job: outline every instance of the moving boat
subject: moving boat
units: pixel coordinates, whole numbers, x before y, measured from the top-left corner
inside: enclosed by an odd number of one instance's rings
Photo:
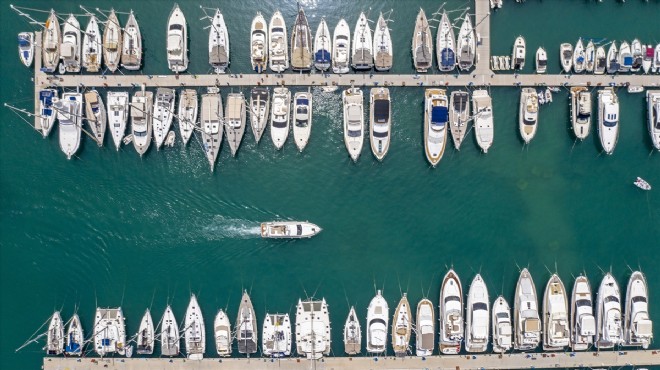
[[[269,58],[268,62],[271,70],[278,73],[282,73],[289,68],[289,57],[287,31],[284,19],[280,11],[276,11],[271,18],[269,25],[269,29],[270,47],[268,48],[269,54]]]
[[[366,348],[368,353],[375,354],[386,353],[387,337],[387,331],[389,316],[389,310],[387,302],[383,297],[380,290],[378,290],[376,296],[371,301],[368,307],[367,318],[367,343]]]
[[[521,70],[524,68],[526,56],[526,44],[524,39],[522,36],[518,36],[515,41],[512,54],[513,68],[515,70]]]
[[[161,322],[161,332],[160,336],[161,346],[161,355],[171,357],[178,356],[180,349],[180,340],[179,331],[175,317],[169,304],[167,306]]]
[[[112,8],[105,24],[105,27],[103,35],[103,59],[105,60],[105,64],[108,70],[113,73],[118,69],[122,56],[122,30],[115,12]]]
[[[494,137],[494,124],[492,108],[492,101],[487,90],[482,89],[473,91],[472,96],[472,104],[476,141],[485,154],[492,145]]]
[[[652,140],[653,145],[655,149],[660,150],[660,90],[648,90],[646,94],[647,106],[647,114],[648,130]]]
[[[153,133],[157,151],[162,146],[169,132],[174,115],[175,95],[175,90],[170,88],[158,88],[156,91],[156,99],[154,103],[153,116]]]
[[[288,221],[275,221],[271,222],[265,222],[261,224],[261,234],[262,238],[309,238],[321,232],[322,228],[310,222]]]
[[[69,323],[65,340],[65,346],[64,351],[66,355],[71,356],[82,356],[83,352],[84,342],[84,335],[79,316],[76,314],[74,314]]]
[[[362,338],[361,331],[361,327],[357,315],[353,306],[351,306],[344,326],[344,330],[343,334],[344,338],[344,349],[346,354],[351,355],[361,354],[361,342]]]
[[[294,71],[306,71],[311,69],[313,64],[312,43],[311,33],[308,21],[302,7],[298,3],[298,13],[291,33],[291,66]]]
[[[405,292],[398,304],[394,314],[392,326],[392,345],[396,357],[404,357],[408,352],[412,330],[412,314],[409,302]]]
[[[210,166],[212,173],[214,170],[215,162],[220,150],[223,134],[223,123],[221,122],[223,115],[222,98],[217,87],[209,87],[207,93],[202,95],[201,104],[201,117],[200,124],[202,140],[202,146]]]
[[[268,88],[264,87],[255,87],[251,89],[250,98],[250,119],[252,130],[256,141],[258,144],[264,131],[267,126],[269,114],[270,100],[270,94]]]
[[[232,350],[232,343],[233,339],[231,331],[231,325],[229,319],[226,314],[223,310],[219,310],[215,318],[214,323],[214,336],[216,345],[216,349],[219,356],[224,357],[230,357]]]
[[[252,22],[251,31],[251,60],[252,70],[258,73],[263,72],[266,68],[268,59],[267,28],[266,21],[259,11]]]
[[[141,66],[142,56],[142,43],[140,29],[132,10],[131,11],[126,25],[124,28],[122,49],[121,56],[121,65],[128,70],[139,70]],[[106,56],[106,64],[108,61],[108,56]]]
[[[648,349],[650,343],[653,337],[652,322],[649,317],[648,304],[648,286],[644,275],[639,271],[634,271],[631,276],[628,283],[626,297],[624,325],[624,344],[631,346],[640,346],[644,349]]]
[[[186,89],[181,92],[178,107],[178,112],[177,116],[179,124],[179,129],[184,146],[188,143],[193,133],[197,123],[198,113],[198,98],[197,91],[193,89]]]
[[[59,142],[61,150],[65,153],[69,160],[79,149],[81,139],[83,95],[79,93],[68,92],[63,94],[61,99],[53,105],[57,111],[57,118],[59,122]]]
[[[436,44],[436,51],[439,70],[443,72],[448,72],[453,71],[456,65],[455,39],[453,27],[448,18],[446,11],[443,12],[439,27],[438,28]]]
[[[332,44],[332,38],[324,17],[322,18],[315,35],[314,42],[314,65],[319,71],[327,71],[331,66]]]
[[[374,41],[373,45],[374,61],[374,66],[377,71],[387,71],[391,69],[393,64],[393,46],[387,21],[384,18],[382,13],[380,13],[374,32]]]
[[[244,291],[239,308],[235,329],[235,334],[238,345],[238,352],[241,354],[251,354],[256,353],[258,340],[258,330],[256,316],[253,306],[247,291]]]
[[[185,316],[184,327],[184,333],[187,355],[188,359],[195,360],[202,360],[205,350],[206,341],[205,334],[205,327],[201,310],[194,294],[192,294],[190,300]]]
[[[647,74],[651,71],[652,63],[653,65],[654,50],[653,46],[649,44],[650,45],[644,45],[643,44],[642,49],[644,53],[642,64],[642,67],[645,74]]]
[[[648,191],[652,188],[650,184],[642,178],[638,176],[634,182],[634,185],[643,190]]]
[[[331,348],[331,331],[328,307],[325,299],[319,300],[307,299],[303,301],[300,299],[297,305],[296,316],[296,334],[297,354],[311,360],[319,360],[325,355],[329,355]]]
[[[151,142],[152,132],[152,126],[153,92],[149,91],[144,91],[144,86],[142,90],[135,93],[131,102],[131,108],[130,112],[131,116],[131,129],[133,137],[133,143],[136,150],[141,156],[147,151]]]
[[[634,39],[631,45],[631,51],[633,59],[630,71],[633,72],[638,72],[642,68],[643,60],[643,56],[644,54],[641,43],[638,39]]]
[[[493,352],[498,353],[504,353],[510,350],[512,345],[512,332],[511,311],[509,305],[503,296],[499,296],[495,301],[493,305],[492,318],[493,342]]]
[[[587,45],[585,52],[586,56],[586,64],[585,69],[587,73],[593,73],[594,71],[596,58],[595,51],[595,46],[592,40],[590,40]]]
[[[575,73],[581,73],[585,70],[586,64],[586,55],[582,39],[580,37],[574,49],[573,58],[573,68]]]
[[[149,355],[153,354],[154,349],[155,335],[155,331],[153,322],[151,314],[149,309],[147,309],[144,314],[140,324],[138,332],[135,337],[137,354],[145,355]]]
[[[48,136],[53,127],[58,113],[57,108],[53,106],[55,102],[59,101],[57,89],[52,88],[39,90],[39,114],[38,118],[41,132],[44,138]]]
[[[245,100],[242,93],[229,93],[227,99],[225,114],[226,136],[233,157],[235,157],[244,135],[246,123],[246,115]]]
[[[111,91],[107,93],[107,98],[108,110],[107,108],[109,130],[116,148],[118,152],[124,137],[129,114],[129,96],[128,92],[113,92]]]
[[[460,147],[467,132],[470,124],[469,109],[469,94],[467,91],[459,90],[457,91],[452,91],[450,98],[449,112],[450,130],[456,150],[460,150]]]
[[[447,130],[448,114],[448,100],[444,89],[431,88],[426,90],[425,96],[424,131],[425,154],[428,161],[434,167],[439,163],[444,153],[448,136]]]
[[[272,142],[278,150],[282,148],[286,141],[289,133],[290,109],[291,94],[287,87],[276,87],[273,92],[270,125],[270,130]]]
[[[82,60],[82,66],[89,72],[97,72],[101,69],[102,55],[102,50],[101,35],[96,17],[92,15],[86,29],[83,37]]]
[[[186,18],[176,2],[169,16],[167,35],[167,52],[168,68],[174,72],[178,73],[186,71],[188,67],[187,27]]]
[[[19,57],[21,61],[26,67],[30,67],[33,61],[34,57],[34,32],[22,32],[18,34],[18,47]]]
[[[214,69],[215,73],[225,73],[226,68],[228,68],[230,59],[229,34],[222,14],[218,8],[216,11],[212,20],[209,35],[209,63]]]
[[[463,297],[462,286],[459,278],[453,269],[449,269],[443,280],[440,292],[439,310],[440,314],[440,334],[439,349],[442,354],[458,354],[464,337],[463,318]]]
[[[589,282],[586,276],[581,275],[576,278],[573,288],[571,303],[571,343],[573,351],[586,350],[590,348],[593,344],[594,336],[596,332],[596,325],[593,313],[593,303],[591,287]]]
[[[427,72],[432,64],[432,59],[433,47],[432,43],[433,39],[428,21],[424,11],[421,7],[417,16],[412,41],[412,48],[413,62],[416,72]]]
[[[63,27],[62,38],[62,42],[60,48],[60,56],[62,60],[62,64],[59,68],[60,75],[66,72],[72,73],[76,73],[80,72],[81,64],[80,56],[81,50],[81,46],[80,25],[77,19],[71,14],[68,18]]]
[[[293,126],[293,134],[294,140],[300,152],[302,152],[308,143],[311,132],[312,124],[312,94],[309,92],[298,92],[294,95],[293,104],[293,117],[294,121]]]
[[[52,316],[49,325],[47,336],[46,353],[49,355],[61,355],[64,351],[65,340],[64,335],[64,325],[59,311],[55,311]]]
[[[633,64],[633,56],[631,52],[631,47],[627,42],[623,41],[620,47],[618,56],[619,68],[619,72],[630,72]]]
[[[570,92],[572,124],[572,129],[577,139],[584,140],[589,135],[591,124],[592,105],[591,94],[588,88],[583,86],[579,87],[571,87]]]
[[[370,140],[372,153],[381,162],[389,149],[391,137],[391,103],[389,89],[382,87],[378,87],[370,89]]]
[[[85,108],[85,117],[91,129],[91,131],[99,147],[103,146],[107,123],[106,109],[101,97],[97,91],[93,89],[84,94]]]
[[[288,356],[291,354],[292,346],[292,332],[289,314],[272,314],[266,313],[266,315],[263,326],[263,355],[266,356],[278,358]]]
[[[123,356],[126,352],[126,344],[125,319],[121,308],[98,308],[97,306],[93,334],[94,347],[97,354],[102,357],[115,353]]]
[[[541,339],[541,322],[539,318],[538,304],[535,286],[531,276],[528,270],[525,267],[521,272],[516,287],[514,306],[514,349],[521,351],[529,351],[537,348]]]
[[[596,337],[595,344],[598,349],[602,349],[613,348],[623,343],[623,327],[621,312],[620,294],[618,284],[609,272],[604,277],[598,291],[596,307]]]
[[[42,37],[42,46],[41,44],[43,63],[42,70],[47,73],[51,73],[55,72],[58,66],[60,58],[60,45],[62,42],[62,37],[59,22],[55,11],[51,9],[49,16],[45,23],[45,26]]]
[[[541,74],[546,72],[547,70],[547,54],[544,48],[540,46],[537,50],[536,55],[536,72]]]
[[[458,63],[460,70],[465,71],[471,69],[474,64],[475,58],[476,48],[475,35],[470,16],[466,14],[463,24],[461,26],[458,37],[458,43],[457,47],[459,51],[458,59]]]
[[[608,87],[598,91],[598,105],[599,123],[598,127],[601,144],[606,154],[611,155],[613,152],[617,143],[619,134],[619,102],[613,88]]]
[[[348,24],[344,19],[341,18],[334,30],[333,37],[333,44],[332,48],[333,54],[331,59],[332,63],[332,69],[334,73],[349,73],[349,60],[351,47],[350,42],[350,30]]]
[[[538,97],[535,88],[522,88],[519,107],[519,132],[526,145],[535,137],[538,125]]]
[[[545,328],[543,342],[543,350],[548,351],[554,351],[563,350],[571,344],[570,339],[570,329],[568,303],[567,293],[563,283],[557,274],[553,274],[546,285],[543,302],[543,314],[544,320],[543,327]]]
[[[596,48],[595,59],[594,74],[599,75],[604,74],[606,69],[607,63],[607,59],[605,51],[605,48],[602,46],[600,46]]]
[[[569,43],[562,43],[560,46],[560,56],[562,68],[565,73],[570,73],[572,67],[573,61],[573,46]]]
[[[416,355],[420,357],[429,356],[433,354],[435,343],[435,321],[433,303],[429,300],[425,298],[418,303],[416,317]]]
[[[489,307],[489,298],[487,288],[480,274],[477,274],[472,282],[468,293],[466,313],[465,344],[465,348],[467,352],[484,352],[487,350],[489,337],[489,320],[490,316]]]
[[[374,64],[373,61],[373,46],[372,35],[368,20],[364,12],[361,12],[355,27],[352,48],[352,67],[357,70],[368,70],[372,68]]]
[[[344,142],[350,156],[355,163],[361,154],[364,138],[364,127],[363,104],[363,94],[360,88],[351,87],[343,91],[342,96],[343,103],[344,131]]]

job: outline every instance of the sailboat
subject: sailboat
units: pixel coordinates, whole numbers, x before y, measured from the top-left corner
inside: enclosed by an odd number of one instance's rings
[[[245,354],[249,355],[257,352],[258,330],[256,316],[253,306],[247,291],[244,291],[239,308],[235,329],[235,334],[238,345],[238,352],[241,354]]]
[[[22,32],[18,34],[18,49],[19,57],[22,63],[27,67],[31,67],[34,57],[35,47],[34,32]]]
[[[383,297],[380,290],[378,290],[376,296],[371,301],[368,308],[367,319],[367,326],[366,330],[367,336],[367,343],[366,348],[368,353],[377,354],[386,353],[387,337],[387,330],[389,318],[389,310],[387,302]]]
[[[312,125],[312,94],[309,92],[297,92],[294,96],[292,104],[293,118],[293,133],[294,141],[300,152],[302,152],[308,143],[310,137]]]
[[[102,357],[115,353],[122,355],[126,355],[126,343],[125,320],[121,307],[117,308],[98,308],[97,306],[93,334],[94,347],[97,354]]]
[[[245,101],[242,93],[230,93],[227,97],[227,103],[225,111],[225,115],[226,135],[232,156],[235,157],[244,135],[246,123],[246,116]]]
[[[97,72],[100,70],[102,59],[102,52],[101,35],[96,17],[92,15],[90,18],[83,37],[82,60],[82,66],[89,72]]]
[[[494,124],[492,106],[492,101],[487,90],[482,89],[473,91],[472,98],[472,106],[474,119],[475,135],[478,144],[484,153],[487,153],[493,142],[494,134]]]
[[[645,276],[641,271],[634,271],[631,276],[628,283],[626,295],[624,326],[624,344],[630,346],[640,346],[647,350],[653,338],[653,326],[649,316],[648,301],[648,288]]]
[[[476,52],[476,48],[475,33],[471,21],[470,15],[466,14],[463,24],[461,26],[458,37],[458,42],[457,46],[459,53],[458,58],[458,62],[460,70],[465,71],[471,69],[474,64]]]
[[[135,93],[131,102],[131,107],[130,111],[131,119],[131,129],[133,137],[133,143],[136,150],[141,157],[147,151],[151,143],[152,131],[152,126],[153,92],[149,91],[144,91],[144,86],[142,90]]]
[[[325,71],[329,69],[331,65],[332,46],[331,35],[324,17],[322,18],[316,32],[314,40],[314,66],[321,71]]]
[[[573,58],[573,68],[575,73],[581,73],[585,70],[586,64],[586,55],[582,39],[580,37],[574,49]]]
[[[408,301],[406,293],[404,293],[395,310],[392,325],[392,345],[396,357],[404,357],[408,352],[413,323],[412,322],[412,314],[409,302]]]
[[[62,42],[62,38],[60,26],[57,16],[54,10],[51,9],[49,16],[45,23],[45,28],[42,37],[42,54],[43,64],[42,69],[44,72],[51,73],[55,72],[58,66],[60,58],[60,45]]]
[[[526,45],[525,40],[522,36],[518,36],[515,41],[513,50],[512,54],[513,68],[515,70],[521,70],[524,68],[526,56]]]
[[[573,288],[571,302],[571,345],[573,351],[586,350],[592,346],[596,329],[596,325],[594,317],[592,293],[590,284],[586,276],[581,275],[576,278]]]
[[[476,274],[470,286],[468,293],[466,313],[465,344],[465,348],[467,352],[485,352],[488,346],[489,332],[489,320],[490,318],[488,290],[480,274]]]
[[[272,314],[266,313],[266,314],[263,326],[263,338],[262,351],[265,356],[277,358],[288,356],[291,354],[292,346],[292,332],[289,314]]]
[[[429,300],[425,298],[418,303],[416,314],[416,356],[423,357],[432,355],[433,353],[435,342],[435,321],[433,303]]]
[[[271,18],[269,26],[270,47],[268,48],[269,52],[269,66],[271,70],[278,73],[282,73],[289,68],[289,56],[287,32],[284,19],[280,11],[276,11]]]
[[[462,286],[459,278],[453,269],[450,269],[443,279],[440,294],[439,308],[440,316],[440,337],[439,346],[441,354],[458,354],[464,337],[463,326],[463,295]]]
[[[493,352],[498,353],[504,353],[510,350],[512,345],[512,331],[511,310],[509,304],[503,296],[499,296],[493,304],[492,311]]]
[[[223,113],[222,98],[217,87],[209,87],[207,93],[202,95],[201,104],[201,118],[200,122],[202,141],[202,147],[210,166],[212,172],[214,171],[216,159],[219,153],[223,135],[223,125],[221,121],[223,117]]]
[[[586,56],[586,64],[585,69],[587,73],[593,73],[595,68],[596,56],[596,49],[592,39],[590,40],[587,45],[585,52]]]
[[[361,153],[364,140],[364,130],[363,99],[363,94],[360,88],[352,87],[342,91],[344,125],[344,142],[350,157],[356,163]]]
[[[425,99],[424,128],[424,143],[426,158],[433,167],[437,165],[443,156],[448,138],[447,126],[448,120],[448,100],[444,89],[431,88],[425,90]]]
[[[427,72],[432,63],[432,52],[433,54],[432,36],[427,18],[423,9],[421,8],[416,18],[415,27],[412,42],[412,48],[413,62],[416,72]]]
[[[373,48],[374,58],[374,66],[377,71],[387,71],[391,69],[393,64],[393,48],[388,23],[384,18],[382,13],[380,13],[374,32]]]
[[[266,21],[259,11],[257,13],[252,22],[251,31],[251,60],[252,70],[258,73],[262,73],[266,68],[268,59],[267,28]]]
[[[298,11],[291,34],[291,66],[294,71],[303,71],[310,70],[312,67],[313,61],[311,32],[309,26],[306,16],[302,7],[298,3]]]
[[[360,324],[357,315],[353,306],[351,306],[344,327],[343,338],[344,336],[344,350],[346,354],[351,355],[355,355],[361,353],[361,345],[362,337]]]
[[[651,137],[654,148],[660,151],[660,90],[648,90],[646,94],[647,106],[647,116],[648,130]]]
[[[267,87],[255,87],[251,89],[250,98],[250,120],[253,134],[257,143],[259,142],[263,133],[267,126],[269,114],[270,102],[270,93]]]
[[[44,138],[48,136],[54,125],[57,114],[57,110],[54,103],[59,101],[57,89],[51,88],[47,88],[39,91],[39,114],[38,118],[41,132]]]
[[[319,360],[325,355],[329,355],[331,348],[331,331],[328,307],[325,299],[319,300],[308,299],[298,301],[296,312],[296,337],[297,353],[301,356],[303,356],[310,360]]]
[[[55,311],[52,316],[49,325],[47,334],[46,353],[49,355],[61,355],[64,351],[65,338],[64,337],[64,325],[59,311]]]
[[[276,87],[273,92],[271,112],[270,129],[272,142],[278,150],[282,148],[288,136],[290,119],[290,110],[291,93],[286,87]]]
[[[591,94],[587,87],[579,86],[581,87],[571,87],[570,93],[571,103],[572,128],[575,135],[578,139],[583,140],[589,135],[591,123],[592,105]]]
[[[456,58],[455,37],[452,25],[445,10],[442,15],[442,17],[437,31],[436,48],[438,66],[441,72],[446,72],[453,71],[456,65]]]
[[[156,92],[156,99],[154,103],[153,114],[153,120],[152,122],[154,139],[157,150],[162,146],[169,132],[174,115],[175,95],[175,90],[170,88],[158,88]]]
[[[215,73],[225,73],[226,67],[228,69],[230,58],[229,35],[221,10],[217,9],[212,19],[209,34],[209,63],[214,69]]]
[[[604,74],[606,69],[607,63],[607,59],[605,49],[603,46],[599,46],[596,48],[595,59],[594,74],[599,75]]]
[[[232,345],[233,337],[231,331],[231,325],[229,319],[226,314],[223,310],[219,310],[215,318],[214,323],[214,336],[216,345],[216,349],[219,356],[223,357],[227,357],[231,356],[232,349]]]
[[[633,64],[633,56],[631,52],[631,48],[627,41],[623,41],[620,47],[618,57],[619,68],[619,72],[630,72]]]
[[[175,317],[169,304],[167,306],[161,321],[161,331],[160,335],[161,347],[161,355],[171,357],[178,356],[180,349],[180,340],[179,331]]]
[[[349,62],[351,46],[350,33],[350,29],[347,22],[343,19],[340,20],[335,28],[333,35],[333,44],[332,48],[333,54],[331,59],[332,63],[332,69],[334,73],[349,73]]]
[[[634,73],[639,71],[642,68],[644,51],[640,42],[638,39],[634,39],[631,44],[631,51],[633,60],[631,66],[630,71]]]
[[[105,27],[103,35],[103,58],[106,66],[109,71],[114,73],[118,68],[121,61],[122,53],[122,33],[120,24],[115,12],[112,8],[105,24]]]
[[[61,99],[53,104],[57,111],[57,118],[59,122],[59,143],[61,149],[69,160],[78,151],[81,139],[83,96],[79,93],[68,92],[63,94]]]
[[[601,144],[606,154],[611,155],[615,148],[618,141],[619,133],[619,101],[613,88],[609,87],[598,91],[598,119],[599,117],[598,130]]]
[[[91,129],[92,134],[96,140],[99,147],[103,146],[107,123],[107,118],[105,106],[100,95],[97,90],[93,89],[84,94],[85,108],[85,117]]]
[[[388,88],[380,87],[371,88],[370,95],[370,140],[372,152],[379,161],[382,161],[389,149],[391,137],[391,114],[390,93]]]
[[[618,51],[615,40],[613,41],[608,50],[606,66],[606,70],[608,74],[614,74],[620,70],[620,66],[619,62]]]
[[[196,296],[192,293],[190,300],[185,316],[184,326],[185,328],[184,333],[187,355],[188,359],[195,360],[202,360],[205,350],[206,341],[205,332],[205,328],[201,310],[197,301]]]
[[[66,335],[65,342],[65,346],[64,350],[67,356],[82,356],[83,352],[84,342],[84,335],[79,316],[76,314],[74,314],[69,323]]]
[[[131,11],[128,20],[124,28],[122,49],[121,56],[121,65],[128,70],[139,70],[141,66],[142,56],[142,42],[140,29],[132,10]],[[108,59],[106,55],[106,63]]]
[[[188,67],[187,23],[184,14],[176,3],[170,14],[168,23],[167,34],[167,54],[168,68],[173,72],[178,73],[186,71]]]
[[[540,46],[537,50],[536,55],[536,72],[540,74],[545,73],[547,70],[547,54],[544,48]]]
[[[539,316],[538,303],[535,286],[531,276],[528,270],[525,267],[520,274],[516,287],[514,306],[514,349],[521,351],[526,351],[533,350],[538,347],[541,339],[541,322]]]
[[[545,329],[543,333],[543,347],[544,351],[554,351],[563,350],[570,345],[570,328],[568,302],[566,290],[563,283],[557,274],[553,274],[546,285],[543,302],[543,313],[544,321],[543,325]]]
[[[118,152],[124,138],[129,112],[129,97],[128,92],[115,92],[111,91],[107,93],[107,106],[108,124],[111,136]]]
[[[361,12],[355,27],[352,48],[352,67],[357,70],[370,70],[373,66],[373,43],[371,30],[366,15],[362,12]]]
[[[616,281],[609,272],[604,277],[598,290],[596,308],[596,337],[595,344],[598,349],[602,349],[613,348],[623,343],[623,325],[621,311],[621,297],[618,285]]]
[[[66,72],[72,73],[76,73],[80,72],[81,64],[81,59],[80,55],[81,51],[81,46],[80,25],[77,19],[71,14],[63,25],[62,39],[60,47],[60,57],[62,61],[62,65],[59,67],[61,75]]]
[[[181,92],[179,100],[177,117],[179,124],[179,130],[184,146],[188,143],[196,127],[198,115],[198,95],[196,90],[192,89],[186,89]]]
[[[522,88],[519,106],[519,131],[521,136],[526,144],[529,144],[534,137],[536,133],[538,125],[538,97],[535,88]]]
[[[456,150],[460,150],[461,145],[469,128],[471,121],[469,115],[469,94],[467,91],[459,90],[457,91],[452,91],[450,96],[449,113],[450,130]]]
[[[155,330],[152,317],[149,309],[146,310],[140,322],[140,326],[135,338],[136,344],[136,348],[137,354],[145,355],[149,355],[153,354],[154,349],[155,335]]]

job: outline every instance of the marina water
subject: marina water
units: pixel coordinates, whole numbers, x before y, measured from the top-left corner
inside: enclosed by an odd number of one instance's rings
[[[151,307],[157,323],[168,301],[181,319],[191,291],[197,294],[208,328],[218,308],[227,308],[233,322],[243,288],[251,291],[260,326],[265,312],[293,312],[299,296],[325,297],[330,304],[334,355],[342,355],[341,329],[350,305],[355,305],[362,319],[377,287],[393,307],[405,291],[413,304],[426,295],[437,305],[441,277],[452,264],[465,285],[480,271],[493,298],[502,292],[511,303],[520,266],[528,266],[540,291],[555,268],[569,287],[573,277],[584,270],[596,287],[604,270],[612,270],[623,291],[631,268],[644,270],[649,282],[651,319],[660,320],[660,267],[660,198],[656,190],[645,193],[631,185],[637,175],[660,188],[660,153],[651,153],[643,94],[618,93],[621,104],[621,134],[614,156],[602,155],[594,125],[587,141],[576,144],[569,130],[569,109],[566,89],[555,95],[553,104],[541,106],[539,130],[531,145],[523,148],[517,127],[519,88],[493,88],[495,143],[487,155],[480,153],[471,134],[459,153],[450,147],[437,168],[432,170],[424,158],[422,135],[422,88],[392,88],[393,130],[391,150],[382,164],[373,158],[366,143],[358,164],[352,164],[343,145],[340,92],[324,93],[314,88],[314,124],[309,146],[300,154],[291,140],[278,153],[266,135],[259,146],[247,132],[237,158],[231,158],[225,142],[214,174],[210,173],[198,141],[157,152],[152,148],[142,160],[130,145],[115,153],[108,137],[100,150],[86,137],[76,159],[67,161],[59,149],[56,132],[44,140],[10,110],[0,109],[0,286],[2,290],[0,325],[0,368],[38,369],[44,354],[36,343],[17,353],[13,352],[58,308],[67,320],[77,307],[87,334],[91,331],[95,306],[123,306],[129,333],[136,333],[144,308]],[[509,55],[514,38],[522,33],[528,45],[525,73],[532,73],[534,50],[543,45],[549,52],[549,73],[559,73],[559,43],[588,39],[660,41],[657,25],[659,2],[528,1],[522,5],[509,1],[492,18],[492,55]],[[280,8],[290,28],[296,10],[296,1],[251,2],[178,1],[189,20],[191,73],[207,73],[207,32],[199,5],[222,8],[229,29],[231,46],[231,73],[249,73],[249,24],[257,10],[268,18]],[[395,51],[393,73],[413,73],[410,44],[415,16],[421,5],[429,15],[437,9],[437,1],[302,1],[313,30],[324,15],[332,29],[341,16],[353,27],[360,11],[371,7],[370,19],[376,19],[379,11],[393,10],[391,27]],[[165,26],[172,3],[160,1],[93,1],[86,1],[86,8],[134,9],[140,25],[146,51],[142,74],[168,74],[165,56]],[[30,71],[20,64],[14,50],[16,34],[30,27],[9,10],[5,0],[0,13],[0,36],[5,54],[0,63],[3,77],[0,100],[32,110],[33,92]],[[292,241],[261,240],[258,234],[259,222],[276,219],[310,220],[325,230],[312,240]],[[55,3],[58,13],[81,13],[76,2]],[[49,10],[53,1],[15,2],[18,5]],[[448,10],[466,6],[463,1],[448,1]],[[207,332],[207,354],[214,353],[213,339]],[[250,87],[232,89],[246,94]]]

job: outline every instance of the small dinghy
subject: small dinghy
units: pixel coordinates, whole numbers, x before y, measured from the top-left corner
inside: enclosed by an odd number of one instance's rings
[[[33,61],[34,53],[34,34],[31,32],[22,32],[18,34],[18,50],[20,59],[26,67],[30,67]]]
[[[643,190],[647,190],[647,191],[652,189],[651,185],[645,180],[640,177],[637,177],[634,183],[634,185]]]

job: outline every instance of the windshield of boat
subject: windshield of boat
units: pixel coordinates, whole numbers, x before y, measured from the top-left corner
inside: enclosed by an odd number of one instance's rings
[[[590,307],[591,305],[591,301],[586,299],[580,299],[576,301],[576,307],[583,307],[585,306]]]
[[[386,123],[389,119],[389,100],[380,99],[379,100],[375,100],[374,105],[374,118],[377,123]]]
[[[482,310],[487,310],[488,308],[486,303],[480,302],[478,303],[473,304],[473,311]]]
[[[606,298],[605,296],[604,302],[605,304],[608,303],[612,302],[619,303],[619,301],[618,297],[614,296],[607,296]]]
[[[633,297],[632,300],[633,303],[643,302],[643,303],[647,302],[647,301],[646,297],[640,296],[635,296],[637,297]]]

